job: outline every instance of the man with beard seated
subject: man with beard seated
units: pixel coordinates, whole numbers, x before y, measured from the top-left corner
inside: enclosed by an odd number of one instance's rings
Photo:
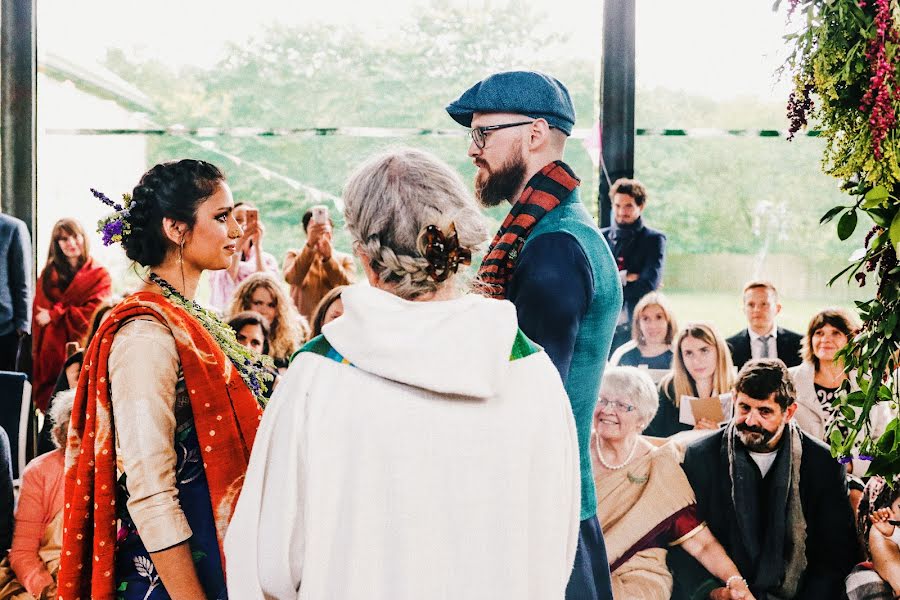
[[[797,407],[795,390],[785,365],[778,359],[761,359],[749,361],[740,372],[734,387],[734,417],[727,427],[688,446],[682,466],[696,494],[698,518],[706,523],[745,577],[756,600],[835,600],[844,598],[844,580],[856,560],[858,548],[843,466],[831,457],[829,448],[803,432],[792,420]],[[685,552],[676,549],[668,554],[677,588],[673,598],[728,598],[735,581],[718,581]]]
[[[623,296],[614,259],[598,228],[576,193],[580,180],[561,158],[575,122],[575,112],[567,87],[551,76],[529,71],[497,73],[474,85],[446,108],[451,118],[470,129],[471,142],[467,153],[477,168],[475,192],[481,204],[489,208],[507,202],[512,206],[490,246],[478,273],[484,295],[513,302],[521,331],[544,348],[560,374],[571,404],[578,434],[581,475],[580,533],[574,567],[565,596],[571,600],[611,600],[609,567],[598,518],[589,447],[591,420]]]

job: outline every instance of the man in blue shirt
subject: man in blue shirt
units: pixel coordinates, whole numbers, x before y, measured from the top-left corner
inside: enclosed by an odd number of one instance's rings
[[[580,181],[563,159],[566,141],[573,128],[576,114],[567,88],[556,79],[540,73],[521,71],[495,74],[474,85],[446,108],[452,119],[470,129],[471,141],[468,153],[478,169],[475,181],[476,196],[485,207],[507,202],[512,205],[482,264],[478,275],[488,295],[514,302],[522,331],[544,348],[560,373],[571,402],[578,433],[581,473],[582,520],[574,570],[565,595],[570,600],[612,599],[606,553],[596,511],[596,502],[589,450],[591,420],[622,297],[615,261],[602,235],[578,197],[576,189]]]
[[[31,243],[29,233],[25,223],[18,219],[0,213],[0,371],[14,371],[20,338],[30,332],[32,298],[31,293]]]

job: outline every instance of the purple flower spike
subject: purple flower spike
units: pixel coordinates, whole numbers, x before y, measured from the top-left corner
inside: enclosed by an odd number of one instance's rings
[[[99,191],[91,187],[90,190],[95,197],[105,204],[111,207],[117,211],[121,211],[125,208],[109,199],[106,195]]]
[[[852,462],[852,456],[843,456],[837,459],[840,464],[847,464],[851,462]]]
[[[874,459],[874,457],[869,455],[864,455],[862,454],[857,457],[861,460],[867,461],[871,461],[870,462]]]

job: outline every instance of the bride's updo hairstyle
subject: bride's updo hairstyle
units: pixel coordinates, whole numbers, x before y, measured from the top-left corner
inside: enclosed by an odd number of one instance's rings
[[[142,265],[152,267],[161,264],[171,243],[164,235],[162,224],[163,217],[187,223],[188,227],[192,228],[196,220],[197,209],[207,198],[214,194],[225,178],[220,169],[208,162],[190,159],[159,163],[146,172],[133,190],[128,219],[131,230],[122,243],[128,258]]]
[[[345,222],[355,244],[368,258],[372,269],[396,296],[409,300],[437,290],[444,285],[463,282],[454,265],[435,278],[435,260],[426,259],[422,240],[430,226],[450,236],[455,228],[459,249],[469,256],[488,240],[486,224],[475,202],[456,173],[432,154],[411,148],[398,148],[374,156],[359,166],[349,179],[343,191]],[[457,256],[445,254],[441,267]],[[439,247],[457,247],[446,244]]]

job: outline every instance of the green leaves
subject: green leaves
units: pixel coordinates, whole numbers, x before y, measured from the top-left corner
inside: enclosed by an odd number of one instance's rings
[[[866,193],[862,204],[862,208],[873,208],[879,205],[889,198],[888,190],[883,185],[877,185]]]
[[[888,233],[889,238],[894,247],[896,253],[900,256],[900,210],[898,210],[894,216],[889,228]]]
[[[853,233],[856,227],[858,219],[856,209],[852,209],[844,214],[838,222],[837,231],[838,236],[841,241],[847,240]]]
[[[820,221],[820,225],[829,222],[838,214],[847,208],[846,206],[836,206],[829,210],[821,217]]]

